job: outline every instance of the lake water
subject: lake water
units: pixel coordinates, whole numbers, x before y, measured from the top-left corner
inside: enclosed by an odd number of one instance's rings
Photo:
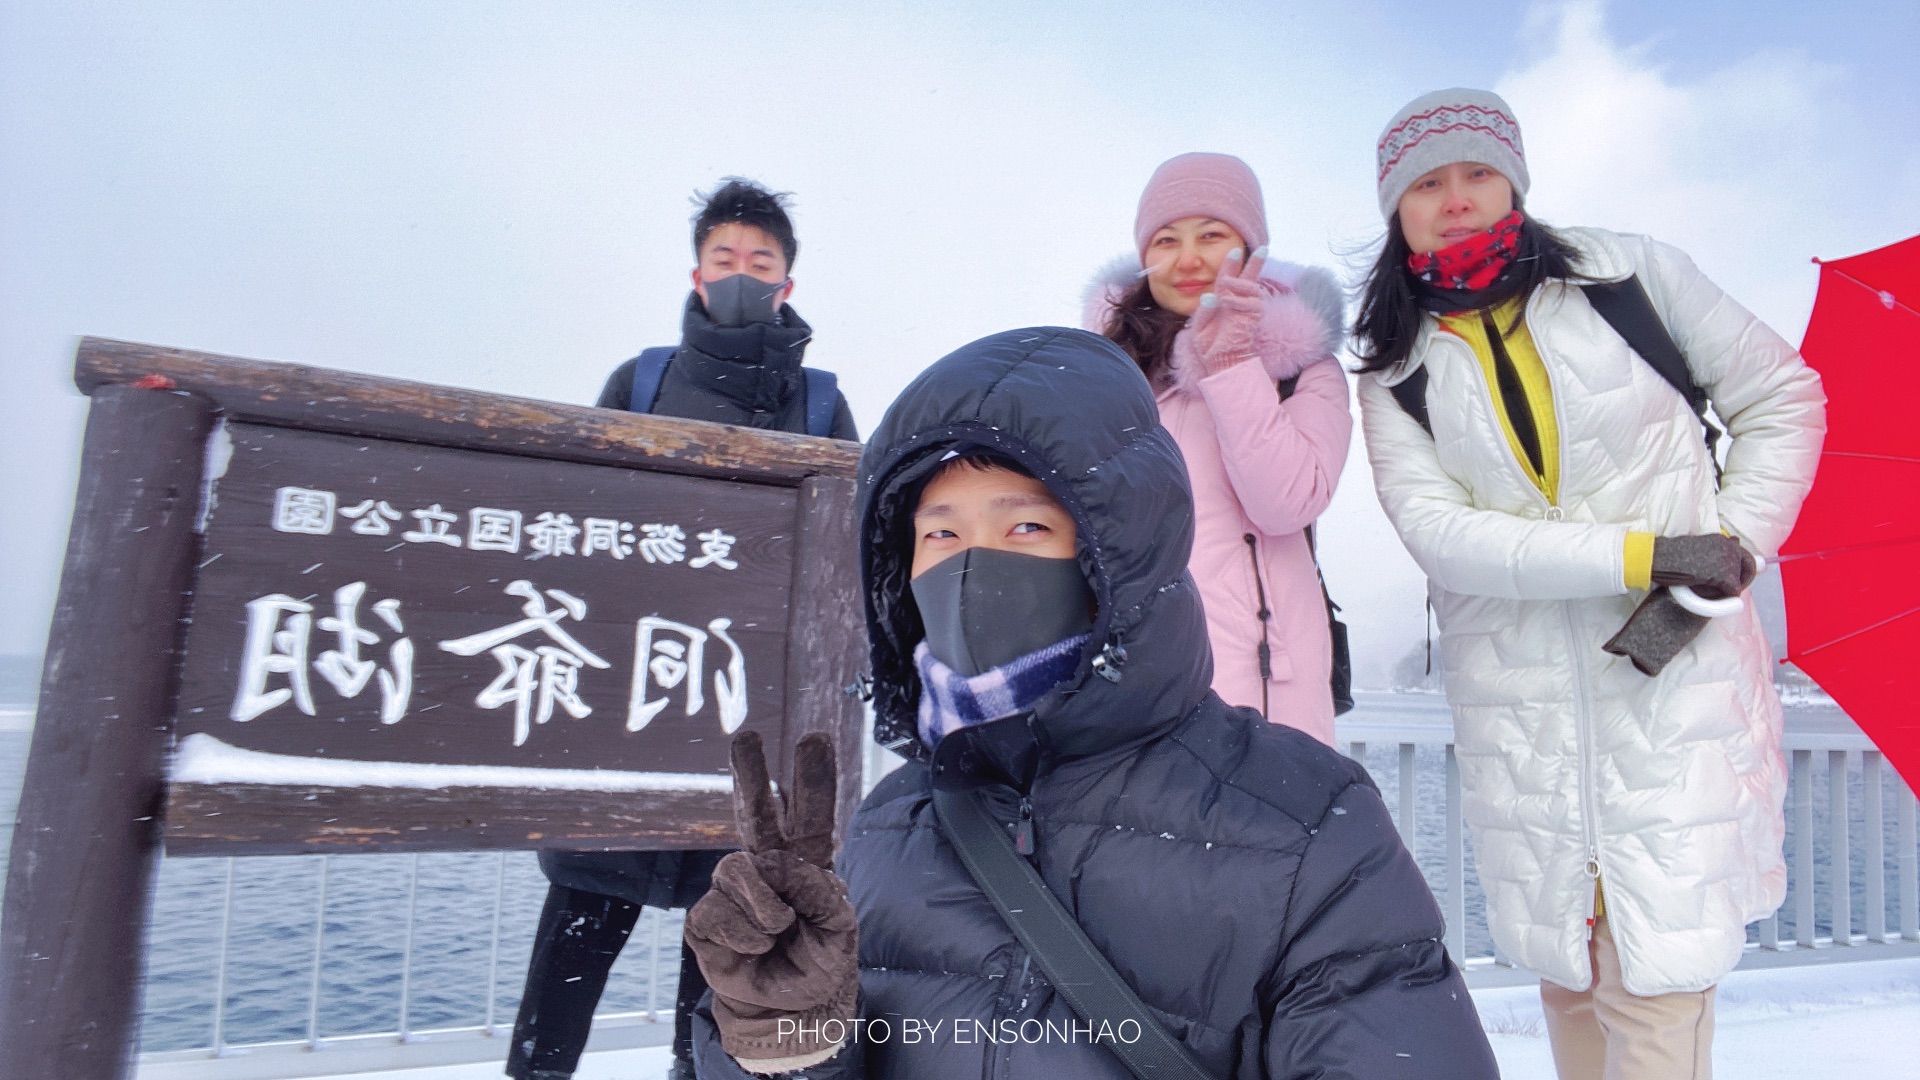
[[[481,1025],[491,1016],[502,1027],[512,1023],[546,885],[531,853],[504,854],[354,855],[326,859],[326,899],[315,1028],[323,1036],[399,1030],[404,982],[408,1030]],[[141,1046],[146,1052],[197,1047],[212,1043],[223,919],[232,875],[222,1040],[231,1044],[305,1038],[308,1033],[322,861],[318,856],[162,860],[155,889]],[[679,915],[647,913],[613,971],[601,1011],[670,1010],[679,957]],[[1446,902],[1444,750],[1435,745],[1417,751],[1416,857],[1439,899]],[[22,714],[0,715],[0,874],[4,869],[29,738]],[[1433,696],[1365,694],[1353,720],[1446,727],[1445,705]],[[1816,892],[1824,899],[1828,881],[1826,763],[1816,755],[1814,780]],[[1467,956],[1491,953],[1469,836],[1465,899]],[[1398,751],[1393,744],[1369,743],[1367,764],[1397,815]],[[1836,709],[1803,706],[1789,709],[1789,729],[1850,730]],[[1895,851],[1893,801],[1902,791],[1886,770],[1887,852]],[[1861,777],[1857,761],[1850,776],[1858,837]],[[1857,884],[1868,872],[1856,840],[1849,869]],[[1792,938],[1792,893],[1782,915],[1781,937]],[[1897,889],[1887,876],[1890,923]],[[1853,926],[1864,927],[1864,911],[1856,900]],[[409,912],[412,920],[411,963],[407,962]],[[656,965],[661,987],[650,996]],[[1790,814],[1788,852],[1796,841]]]

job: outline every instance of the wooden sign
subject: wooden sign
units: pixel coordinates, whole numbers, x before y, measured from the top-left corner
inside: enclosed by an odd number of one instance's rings
[[[500,848],[642,849],[733,845],[727,741],[738,730],[759,730],[784,777],[786,751],[806,731],[829,731],[840,751],[842,826],[858,798],[862,707],[846,691],[865,667],[864,623],[855,558],[855,443],[548,403],[315,369],[83,338],[75,381],[94,398],[0,925],[0,1076],[119,1077],[126,1069],[149,881],[160,842],[185,855]]]
[[[385,850],[583,844],[635,846],[731,844],[726,739],[748,725],[783,746],[787,637],[797,527],[795,489],[231,423],[215,434],[210,506],[187,633],[167,829],[170,849],[310,850],[319,845]]]

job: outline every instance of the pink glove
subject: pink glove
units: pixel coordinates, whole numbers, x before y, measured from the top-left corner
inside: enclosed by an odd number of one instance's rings
[[[1189,323],[1193,353],[1199,364],[1201,377],[1210,376],[1255,356],[1254,341],[1263,312],[1267,294],[1259,276],[1268,250],[1263,245],[1242,265],[1239,248],[1230,253],[1221,267],[1210,291],[1201,297],[1200,308]]]

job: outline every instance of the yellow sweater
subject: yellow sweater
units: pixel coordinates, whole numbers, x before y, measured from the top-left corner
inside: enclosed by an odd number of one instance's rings
[[[1550,378],[1521,314],[1521,299],[1515,298],[1495,306],[1490,313],[1517,375],[1539,444],[1541,468],[1535,469],[1514,426],[1502,395],[1496,391],[1499,384],[1496,359],[1486,327],[1478,310],[1440,317],[1441,327],[1468,342],[1479,360],[1509,445],[1521,468],[1551,504],[1557,504],[1560,479],[1560,446]],[[1624,547],[1624,585],[1630,589],[1650,589],[1654,534],[1645,532],[1628,532]]]

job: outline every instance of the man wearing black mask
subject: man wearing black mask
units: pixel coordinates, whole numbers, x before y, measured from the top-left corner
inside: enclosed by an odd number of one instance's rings
[[[694,222],[693,241],[697,264],[691,272],[693,288],[686,301],[679,347],[648,350],[614,370],[600,396],[598,406],[854,440],[859,439],[850,409],[827,373],[802,367],[802,358],[813,331],[787,301],[795,287],[789,271],[798,249],[784,198],[742,178],[729,178],[703,202]]]
[[[785,302],[794,289],[789,272],[798,247],[785,207],[787,197],[735,176],[698,201],[692,237],[696,258],[678,346],[647,349],[612,372],[597,406],[857,441],[852,412],[830,373],[801,366],[812,328]],[[707,892],[714,867],[726,850],[638,852],[541,852],[540,864],[551,883],[536,939],[505,1072],[518,1080],[564,1080],[572,1075],[588,1036],[592,1015],[612,966],[644,906],[683,909]],[[676,1004],[673,1078],[692,1077],[689,1011],[707,988],[691,953],[683,953]]]

